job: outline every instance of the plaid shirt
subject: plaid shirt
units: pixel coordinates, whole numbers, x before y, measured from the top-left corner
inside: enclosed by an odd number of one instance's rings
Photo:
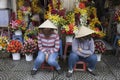
[[[54,33],[53,35],[52,33],[50,37],[46,39],[44,35],[45,34],[40,33],[38,36],[38,46],[39,50],[43,52],[43,53],[47,53],[46,52],[50,54],[51,53],[58,52],[59,50],[59,46],[60,48],[59,43],[59,35]]]

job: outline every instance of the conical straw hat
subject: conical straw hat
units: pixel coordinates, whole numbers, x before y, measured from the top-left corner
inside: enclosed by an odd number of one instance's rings
[[[87,28],[89,27],[81,26],[79,29],[77,34],[75,34],[75,38],[78,38],[86,36],[91,34],[95,32],[94,30]]]
[[[46,20],[46,21],[42,23],[39,27],[40,28],[50,28],[57,29],[57,28],[50,20]]]

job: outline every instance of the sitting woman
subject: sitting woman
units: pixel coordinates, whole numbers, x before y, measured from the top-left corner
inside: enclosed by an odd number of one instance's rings
[[[61,70],[60,72],[61,68],[56,60],[58,58],[58,54],[59,48],[60,47],[59,44],[59,35],[55,33],[54,34],[54,29],[57,29],[57,27],[53,25],[54,24],[50,22],[52,21],[46,20],[44,23],[39,26],[39,27],[41,30],[41,31],[38,36],[38,46],[39,50],[37,58],[35,60],[33,68],[31,72],[31,75],[35,75],[38,69],[42,63],[46,60],[46,61],[49,65],[54,66],[59,74],[60,74]]]
[[[76,62],[81,61],[83,61],[89,64],[88,65],[87,71],[92,74],[95,75],[93,72],[93,71],[95,68],[95,66],[97,62],[97,57],[94,53],[95,49],[94,42],[93,38],[90,36],[93,32],[94,34],[94,31],[86,27],[83,26],[79,28],[79,32],[78,33],[75,37],[72,42],[72,51],[69,56],[68,61],[68,65],[69,69],[66,75],[66,77],[71,77],[73,72],[73,67],[75,66]]]

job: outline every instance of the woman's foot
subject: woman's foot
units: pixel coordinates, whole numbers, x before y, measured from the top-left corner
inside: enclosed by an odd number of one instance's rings
[[[68,72],[67,71],[66,77],[70,78],[71,76],[72,78],[72,73]]]
[[[31,75],[35,75],[37,72],[37,70],[31,70]]]
[[[68,78],[72,76],[73,70],[69,70],[66,75],[67,78],[68,76]]]
[[[88,72],[94,76],[95,76],[97,75],[93,72],[94,71],[88,68],[87,71]]]

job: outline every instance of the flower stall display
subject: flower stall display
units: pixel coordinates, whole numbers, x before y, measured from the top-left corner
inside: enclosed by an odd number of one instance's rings
[[[20,60],[20,53],[23,46],[21,42],[17,40],[11,40],[8,45],[7,47],[7,51],[11,53],[12,53],[13,60]]]
[[[30,61],[33,60],[33,54],[36,53],[37,49],[38,49],[37,44],[38,43],[34,40],[30,38],[25,41],[22,49],[22,53],[25,54],[26,58],[26,61]],[[30,58],[29,59],[29,57],[30,57]]]
[[[100,39],[97,39],[94,41],[95,45],[95,52],[97,55],[97,60],[100,61],[101,61],[101,54],[102,54],[106,51],[106,47],[105,43],[101,40]]]

